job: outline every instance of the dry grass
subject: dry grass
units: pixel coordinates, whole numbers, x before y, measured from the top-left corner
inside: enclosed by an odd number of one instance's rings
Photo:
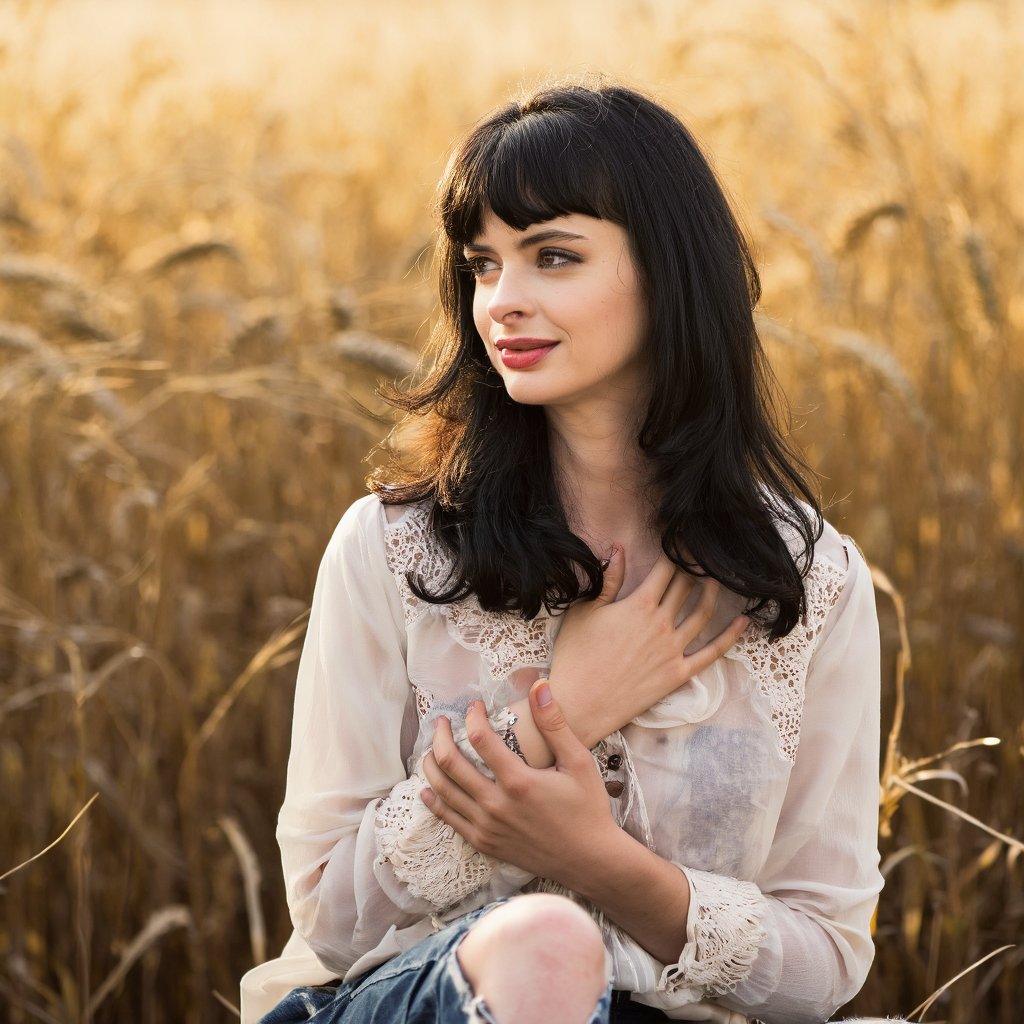
[[[801,4],[544,4],[527,2],[468,21],[454,2],[418,6],[394,0],[357,13],[341,5],[258,8],[302,52],[276,79],[264,66],[275,32],[253,41],[249,79],[218,86],[206,61],[170,40],[87,69],[68,81],[45,59],[54,40],[82,38],[72,16],[96,5],[22,3],[6,10],[0,55],[0,619],[0,934],[0,997],[8,1021],[230,1021],[238,975],[288,933],[272,829],[282,792],[295,661],[318,558],[341,511],[360,492],[365,453],[385,429],[371,391],[376,377],[406,373],[430,315],[428,197],[450,139],[518,82],[546,71],[599,66],[657,92],[705,138],[760,250],[766,288],[760,323],[800,422],[796,435],[822,473],[832,521],[857,538],[876,570],[885,654],[887,752],[881,790],[886,888],[877,918],[877,965],[850,1013],[905,1013],[966,968],[1001,949],[941,994],[926,1018],[1012,1024],[1023,1004],[1024,580],[1024,254],[1022,13],[1013,3]],[[215,22],[190,36],[224,49]],[[250,7],[219,5],[228,28]]]

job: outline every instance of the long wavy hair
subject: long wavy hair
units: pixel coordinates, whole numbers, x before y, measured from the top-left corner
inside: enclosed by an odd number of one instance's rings
[[[371,488],[386,503],[429,502],[432,528],[452,557],[452,575],[435,593],[418,579],[409,582],[424,600],[444,604],[474,594],[485,609],[517,612],[527,618],[599,594],[603,576],[601,561],[569,527],[555,480],[543,407],[514,403],[493,371],[473,319],[474,277],[464,261],[463,246],[476,240],[488,209],[516,230],[572,212],[610,220],[625,229],[648,308],[646,410],[640,410],[637,444],[649,463],[650,504],[665,552],[680,568],[694,575],[712,577],[748,600],[748,608],[778,638],[793,629],[805,609],[803,580],[822,529],[821,511],[807,482],[810,472],[782,435],[775,382],[755,328],[753,310],[760,297],[760,280],[749,249],[716,177],[692,135],[674,115],[648,98],[622,86],[546,88],[487,116],[457,145],[437,191],[440,316],[426,354],[428,373],[418,384],[388,396],[405,414],[416,443],[372,476]]]

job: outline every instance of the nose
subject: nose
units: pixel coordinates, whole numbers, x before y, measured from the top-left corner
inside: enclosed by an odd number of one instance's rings
[[[487,299],[487,313],[495,323],[502,323],[512,319],[520,319],[530,316],[534,310],[534,305],[526,280],[526,275],[506,265],[501,271]]]

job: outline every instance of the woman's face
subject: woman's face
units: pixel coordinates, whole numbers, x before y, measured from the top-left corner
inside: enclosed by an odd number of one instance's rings
[[[643,379],[641,356],[646,325],[645,302],[624,229],[609,221],[580,214],[567,215],[517,230],[488,210],[478,236],[464,251],[475,278],[474,321],[489,357],[513,401],[553,408],[582,407],[595,402],[635,408]]]

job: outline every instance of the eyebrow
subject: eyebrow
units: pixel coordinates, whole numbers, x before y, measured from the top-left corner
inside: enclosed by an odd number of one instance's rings
[[[550,229],[529,234],[516,243],[516,249],[522,250],[537,244],[555,240],[559,241],[586,240],[586,236],[568,231],[555,229]],[[474,243],[467,243],[464,247],[464,252],[488,252],[493,251],[493,247]]]

